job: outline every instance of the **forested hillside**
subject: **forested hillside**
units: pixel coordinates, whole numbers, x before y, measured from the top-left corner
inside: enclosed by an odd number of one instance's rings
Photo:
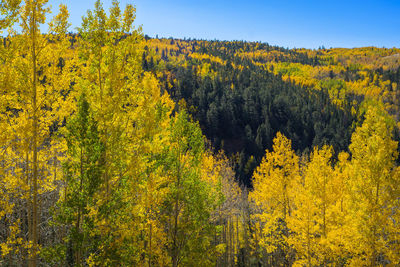
[[[68,6],[60,5],[58,14],[50,15],[49,0],[1,0],[0,5],[0,29],[2,36],[0,47],[0,266],[395,266],[400,265],[400,170],[398,157],[400,86],[400,50],[372,47],[348,49],[287,49],[258,42],[149,38],[135,22],[136,10],[132,4],[122,7],[114,0],[109,10],[105,10],[100,0],[86,14],[76,32],[70,27]],[[42,33],[43,25],[48,25],[48,31]]]
[[[291,64],[302,68],[319,59],[309,57],[308,54],[260,43],[176,40],[170,39],[151,39],[147,41],[143,58],[143,68],[156,74],[161,81],[162,89],[167,91],[176,102],[183,98],[191,113],[200,124],[204,133],[212,143],[216,150],[223,149],[231,158],[235,158],[235,169],[240,181],[247,186],[251,185],[250,179],[254,168],[259,164],[266,148],[272,149],[272,139],[279,130],[292,140],[294,149],[300,154],[312,150],[313,146],[332,145],[336,151],[347,150],[357,117],[354,111],[363,99],[352,93],[346,93],[344,88],[337,88],[336,83],[341,83],[341,79],[332,79],[328,76],[320,78],[320,82],[327,86],[316,88],[305,82],[296,82],[296,76],[292,73],[292,79],[282,76],[286,69],[282,68],[278,73],[273,71],[280,63],[288,62],[286,74],[293,68]]]

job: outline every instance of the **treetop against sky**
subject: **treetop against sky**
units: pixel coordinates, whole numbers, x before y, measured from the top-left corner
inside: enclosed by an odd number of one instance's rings
[[[137,9],[137,25],[143,25],[143,32],[151,36],[184,38],[259,41],[281,46],[293,48],[294,47],[317,48],[322,45],[326,47],[358,47],[363,46],[398,47],[400,42],[400,22],[397,18],[400,11],[400,2],[393,0],[353,0],[321,1],[315,0],[297,1],[291,0],[287,1],[255,0],[246,1],[232,0],[206,0],[194,1],[172,0],[121,0],[121,6],[128,4],[134,4]],[[60,3],[68,5],[73,30],[80,25],[82,17],[88,9],[93,7],[95,0],[50,0],[49,2],[55,11]],[[112,0],[102,0],[106,9],[111,5]]]

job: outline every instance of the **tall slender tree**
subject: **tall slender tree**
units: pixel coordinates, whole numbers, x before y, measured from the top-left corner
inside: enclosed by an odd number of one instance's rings
[[[261,232],[261,236],[259,236],[260,244],[261,248],[271,255],[272,259],[272,264],[284,264],[290,261],[290,254],[291,250],[288,243],[289,232],[288,223],[288,218],[292,215],[295,195],[300,176],[299,169],[299,158],[294,152],[291,147],[291,141],[279,132],[273,140],[273,152],[267,151],[260,165],[253,174],[253,185],[254,189],[249,194],[249,198],[260,209],[260,214],[255,214],[255,219]]]
[[[170,180],[170,191],[167,199],[164,203],[168,228],[168,249],[171,259],[172,266],[189,265],[196,266],[209,262],[215,247],[211,242],[216,227],[211,222],[211,215],[218,203],[217,196],[210,194],[210,184],[201,180],[201,161],[204,150],[204,140],[200,128],[197,124],[190,121],[186,111],[182,111],[176,115],[171,126],[169,151],[166,159],[165,166],[167,166]],[[210,254],[210,258],[203,257]]]
[[[325,146],[320,149],[315,148],[311,155],[310,161],[306,163],[302,178],[298,186],[298,191],[295,197],[295,201],[293,215],[290,219],[288,225],[292,232],[289,241],[293,246],[296,251],[296,264],[304,264],[309,266],[318,265],[325,265],[333,262],[342,256],[333,253],[335,246],[342,245],[335,235],[338,234],[337,229],[340,228],[337,217],[342,218],[340,208],[341,195],[340,191],[343,186],[340,177],[335,175],[332,162],[333,152],[332,147]]]
[[[40,26],[44,24],[48,13],[47,0],[29,0],[25,1],[3,1],[1,7],[12,15],[7,22],[14,21],[19,24],[20,33],[18,34],[11,28],[7,29],[9,33],[8,41],[2,43],[7,64],[3,78],[2,90],[6,90],[6,96],[2,122],[8,125],[9,133],[3,144],[9,164],[5,174],[10,179],[15,179],[19,182],[14,183],[19,192],[17,196],[25,206],[26,220],[19,220],[23,227],[28,233],[28,242],[26,246],[26,254],[29,259],[29,265],[36,266],[38,262],[39,242],[41,233],[39,227],[41,219],[41,212],[40,205],[46,205],[41,200],[44,195],[54,190],[58,172],[57,161],[54,156],[64,148],[55,138],[54,131],[62,121],[65,113],[65,94],[70,86],[68,65],[66,63],[60,64],[60,59],[64,56],[69,44],[67,40],[66,33],[68,26],[68,12],[65,6],[60,5],[60,12],[49,24],[49,32],[45,34],[40,33]]]
[[[78,106],[77,112],[71,117],[68,120],[64,134],[68,147],[67,156],[63,163],[64,175],[64,184],[58,204],[59,208],[57,211],[58,222],[67,226],[68,230],[67,242],[64,246],[64,253],[61,255],[66,255],[66,263],[71,266],[80,266],[84,264],[86,259],[92,252],[96,250],[96,236],[92,235],[94,224],[94,220],[89,214],[94,205],[94,196],[99,190],[102,183],[101,179],[103,170],[100,160],[104,148],[99,138],[97,123],[93,118],[89,103],[87,101],[85,93],[82,93],[77,104]],[[60,259],[62,263],[64,259]]]
[[[351,263],[357,265],[363,264],[373,266],[384,264],[389,254],[392,242],[391,238],[396,236],[398,231],[390,227],[398,211],[397,205],[399,185],[399,177],[396,168],[395,161],[398,155],[397,149],[398,143],[392,139],[394,122],[383,109],[381,105],[377,104],[376,106],[370,106],[365,114],[365,119],[362,125],[356,129],[353,135],[350,150],[352,154],[351,165],[351,172],[350,188],[351,192],[350,205],[351,211],[349,220],[349,224],[353,227],[353,234],[351,237],[352,244],[358,244],[352,246],[354,258]]]

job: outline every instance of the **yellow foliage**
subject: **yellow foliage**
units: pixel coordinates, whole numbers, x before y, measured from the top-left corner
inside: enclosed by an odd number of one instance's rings
[[[291,147],[291,141],[279,132],[273,142],[273,152],[266,151],[266,154],[261,163],[254,173],[253,178],[253,185],[254,189],[249,194],[249,198],[256,206],[260,210],[260,214],[256,214],[255,218],[260,221],[261,233],[260,242],[268,252],[272,252],[281,247],[286,247],[288,235],[287,220],[293,211],[294,205],[293,201],[296,194],[296,186],[299,182],[299,158],[294,152]]]

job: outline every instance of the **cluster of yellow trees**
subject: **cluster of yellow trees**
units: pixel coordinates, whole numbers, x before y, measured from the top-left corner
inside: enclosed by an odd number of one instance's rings
[[[381,73],[391,71],[396,72],[399,66],[399,48],[383,48],[369,47],[346,49],[348,48],[317,49],[294,49],[290,50],[268,49],[262,48],[261,43],[251,43],[251,47],[245,43],[243,45],[248,51],[242,48],[235,49],[234,56],[244,61],[249,60],[268,71],[281,76],[284,81],[290,82],[316,90],[327,90],[333,103],[340,107],[355,103],[348,103],[347,97],[352,94],[361,97],[366,96],[383,102],[387,104],[386,108],[390,114],[398,114],[398,84],[386,78]],[[227,61],[222,58],[228,47],[234,47],[236,42],[222,42],[217,46],[211,41],[197,40],[193,41],[164,39],[150,39],[145,44],[154,50],[148,55],[157,62],[157,74],[162,74],[162,70],[165,66],[162,55],[175,65],[187,65],[187,59],[184,55],[202,62],[197,74],[201,77],[208,75],[213,78],[215,74],[211,68],[211,64],[227,65]],[[219,55],[210,55],[200,50],[202,46],[212,47]],[[244,67],[230,62],[235,69],[241,69]],[[303,61],[296,58],[296,54],[303,55]],[[311,62],[306,62],[306,58]]]
[[[398,154],[397,143],[393,139],[393,121],[382,108],[371,106],[366,113],[364,123],[356,129],[352,136],[350,148],[351,156],[345,152],[339,153],[338,160],[334,162],[334,153],[331,147],[315,148],[309,157],[305,156],[301,159],[292,150],[290,141],[279,132],[275,138],[272,152],[267,151],[266,155],[254,174],[254,190],[249,193],[249,198],[255,205],[255,211],[252,216],[255,229],[253,234],[255,251],[264,264],[276,266],[292,263],[296,266],[340,266],[344,265],[355,266],[375,266],[386,265],[397,266],[400,262],[400,209],[400,169],[396,163]]]
[[[142,70],[143,39],[140,28],[134,28],[135,9],[131,4],[121,11],[118,1],[114,0],[108,13],[104,10],[100,1],[96,1],[94,9],[86,14],[79,30],[79,38],[72,38],[67,32],[69,27],[67,6],[61,5],[59,13],[48,23],[49,31],[43,34],[39,28],[48,21],[48,0],[5,0],[0,3],[1,18],[0,25],[3,36],[0,50],[0,265],[24,265],[35,266],[44,264],[64,266],[114,266],[118,265],[133,266],[202,265],[213,262],[225,252],[223,230],[237,204],[231,204],[241,197],[239,188],[234,181],[234,174],[226,158],[208,153],[200,128],[179,105],[175,105],[166,93],[161,93],[155,76]]]
[[[249,218],[238,232],[243,231],[236,242],[246,242],[246,235],[250,236],[251,246],[246,264],[277,266],[293,264],[303,266],[335,265],[368,266],[386,265],[395,266],[400,264],[400,210],[400,176],[398,164],[398,144],[394,135],[397,123],[390,115],[398,116],[398,107],[396,103],[398,96],[397,84],[388,80],[377,70],[380,66],[385,71],[398,68],[398,62],[393,60],[397,58],[399,50],[382,48],[328,49],[313,50],[301,49],[293,51],[306,54],[310,58],[316,57],[320,62],[313,65],[286,60],[282,62],[275,60],[276,56],[294,56],[280,51],[258,50],[254,43],[254,52],[238,52],[237,56],[250,60],[288,81],[316,90],[327,89],[332,101],[339,106],[352,105],[354,114],[358,112],[360,121],[364,121],[354,132],[348,152],[334,151],[332,147],[327,146],[314,149],[310,155],[304,155],[300,158],[292,149],[290,140],[278,133],[274,141],[273,152],[268,152],[252,177],[254,189],[249,194]],[[161,39],[156,39],[146,42],[161,54],[162,49],[167,49],[170,61],[177,61],[184,65],[184,58],[179,56],[178,49],[196,60],[203,60],[204,69],[212,63],[224,65],[225,61],[215,59],[216,57],[196,52],[189,41]],[[362,104],[348,102],[348,94],[356,95],[365,100]],[[219,48],[222,55],[225,47],[233,44],[225,41]],[[208,41],[194,41],[201,46]],[[348,80],[345,75],[355,75],[359,75]],[[161,60],[160,56],[154,55],[157,60]]]
[[[350,154],[342,152],[336,157],[332,147],[315,148],[311,154],[299,158],[292,149],[290,141],[279,132],[274,140],[273,152],[268,151],[253,177],[253,189],[247,196],[234,181],[235,175],[229,162],[223,155],[210,152],[198,124],[193,121],[184,109],[184,101],[175,105],[166,92],[161,92],[155,75],[142,70],[142,57],[146,46],[139,28],[134,27],[136,9],[131,4],[121,11],[118,1],[114,0],[108,13],[104,10],[100,1],[85,15],[76,39],[67,33],[69,28],[67,7],[61,4],[59,13],[48,22],[48,0],[3,0],[0,4],[0,30],[4,37],[0,45],[0,265],[115,266],[169,266],[300,265],[400,265],[400,170],[397,164],[397,144],[392,137],[395,124],[382,105],[369,105],[364,115],[364,122],[353,132]],[[193,57],[213,63],[226,64],[218,58],[195,53]],[[39,28],[47,22],[49,30],[43,34]],[[208,71],[206,67],[199,74]]]

